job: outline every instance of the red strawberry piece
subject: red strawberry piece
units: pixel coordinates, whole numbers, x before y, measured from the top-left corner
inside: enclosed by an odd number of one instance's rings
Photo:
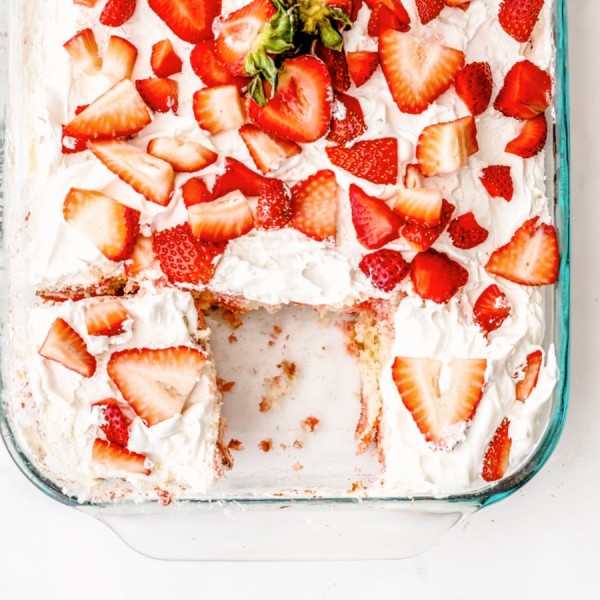
[[[509,35],[519,42],[523,43],[528,41],[539,16],[544,0],[503,0],[500,6],[498,18],[501,26]]]
[[[366,131],[364,116],[359,100],[346,94],[338,93],[335,98],[334,105],[333,116],[330,130],[327,139],[341,145],[347,145]]]
[[[489,195],[495,198],[502,198],[507,201],[511,201],[514,193],[514,189],[510,166],[498,165],[491,165],[483,169],[480,178],[482,183]]]
[[[178,140],[174,138],[165,137],[153,138],[148,144],[147,152],[151,155],[161,159],[172,165],[173,169],[177,172],[193,172],[201,170],[214,163],[219,158],[217,153],[196,142]]]
[[[119,27],[128,21],[134,14],[136,6],[136,0],[108,0],[101,13],[99,19],[103,25],[111,27]]]
[[[125,142],[117,140],[89,142],[88,147],[92,152],[106,167],[148,200],[162,206],[167,206],[170,201],[174,186],[174,171],[169,163],[153,156]]]
[[[445,303],[453,297],[461,287],[465,285],[468,279],[468,270],[445,254],[431,249],[416,255],[411,265],[411,277],[415,291],[421,298],[439,303]]]
[[[195,44],[205,39],[212,37],[212,29],[213,21],[221,14],[222,0],[148,0],[149,6],[179,38],[187,42]]]
[[[69,136],[87,139],[124,137],[134,135],[150,123],[152,119],[144,102],[136,90],[131,81],[126,79],[119,82],[89,105],[69,123],[65,127],[65,134]]]
[[[226,247],[226,243],[198,242],[192,233],[188,222],[155,234],[153,244],[153,250],[163,272],[172,284],[187,283],[196,285],[208,283],[214,275],[216,259],[222,255]]]
[[[415,0],[416,5],[421,23],[424,25],[428,23],[437,17],[443,9],[445,7],[444,0]]]
[[[420,114],[443,93],[451,86],[465,62],[464,54],[458,50],[444,45],[390,29],[381,34],[379,42],[379,54],[383,72],[394,100],[402,112],[413,114]]]
[[[189,223],[193,234],[198,240],[208,242],[225,242],[246,234],[254,228],[254,220],[252,212],[245,196],[240,192],[236,190],[224,196],[208,202],[194,204],[188,208]]]
[[[84,73],[89,74],[93,74],[99,70],[102,66],[102,61],[98,53],[98,47],[92,29],[88,28],[80,31],[74,36],[62,45],[70,56],[74,64]]]
[[[398,175],[398,142],[396,138],[382,138],[378,139],[359,141],[349,148],[339,146],[327,147],[326,152],[331,163],[349,172],[358,177],[377,184],[396,184]]]
[[[299,231],[311,238],[331,244],[335,244],[337,230],[338,188],[335,174],[329,170],[321,170],[296,185],[292,189],[293,207],[292,226]]]
[[[184,203],[187,208],[196,204],[210,201],[214,199],[203,180],[197,177],[194,177],[185,182],[181,189]]]
[[[129,426],[131,422],[125,415],[116,399],[112,398],[108,398],[103,400],[96,402],[91,406],[99,406],[103,417],[103,423],[100,427],[106,437],[107,441],[125,448],[129,440]]]
[[[362,51],[347,52],[347,59],[349,74],[356,87],[360,87],[370,79],[379,64],[379,54],[376,52]]]
[[[98,0],[73,0],[74,4],[75,4],[91,8],[92,7],[94,7],[97,1]]]
[[[345,52],[342,50],[338,51],[326,47],[321,41],[317,41],[315,48],[315,53],[325,64],[329,71],[333,88],[336,92],[344,92],[348,90],[351,84]]]
[[[517,155],[523,158],[530,158],[538,154],[545,146],[547,135],[547,123],[545,115],[543,113],[525,122],[519,135],[508,143],[505,148],[505,152]]]
[[[43,343],[38,352],[42,357],[59,363],[69,369],[76,372],[84,377],[90,377],[96,372],[96,360],[94,356],[90,354],[82,337],[62,318],[57,318],[53,323]]]
[[[258,35],[266,23],[276,14],[277,10],[271,0],[254,0],[245,6],[224,16],[220,16],[215,22],[213,27],[215,34],[216,54],[220,63],[234,76],[246,76],[247,74],[244,68],[246,58],[252,49]]]
[[[552,284],[557,281],[559,272],[559,250],[556,230],[552,225],[540,223],[538,217],[534,217],[519,227],[509,242],[492,253],[485,267],[488,272],[522,285],[533,286]]]
[[[149,475],[151,471],[146,465],[146,458],[144,455],[132,452],[121,446],[99,438],[94,441],[92,452],[92,461],[96,463],[104,465],[116,471],[124,471],[136,474]]]
[[[441,218],[442,206],[442,192],[438,189],[431,189],[416,187],[398,188],[393,207],[394,212],[406,219],[414,223],[421,224],[431,227],[439,224]]]
[[[236,77],[230,74],[216,58],[214,39],[208,39],[200,42],[192,49],[190,56],[190,63],[193,71],[202,81],[206,86],[210,87],[224,85],[235,85],[240,92],[249,84],[251,78],[245,77]]]
[[[275,137],[263,131],[257,127],[251,124],[246,124],[240,128],[239,133],[248,149],[256,166],[265,174],[274,169],[278,168],[281,162],[286,159],[301,153],[302,149],[299,145],[294,142]]]
[[[139,235],[136,240],[134,246],[130,259],[125,262],[125,272],[128,277],[134,277],[150,268],[154,267],[155,257],[152,247],[153,241],[153,237],[147,237]]]
[[[135,348],[115,352],[108,361],[107,370],[109,376],[115,384],[123,397],[137,413],[150,427],[180,414],[186,402],[199,380],[206,362],[206,356],[197,349],[184,346],[157,349]]]
[[[292,218],[292,195],[290,190],[286,184],[277,179],[269,179],[262,184],[261,191],[258,201],[255,217],[255,225],[257,229],[266,230],[280,229],[289,225]]]
[[[245,110],[237,87],[233,85],[223,85],[205,88],[196,92],[193,97],[193,111],[199,126],[213,135],[227,130],[240,128],[246,121]],[[225,111],[223,107],[228,107]]]
[[[110,197],[98,192],[83,189],[71,188],[65,199],[63,207],[63,215],[66,221],[74,227],[102,252],[109,260],[116,261],[126,260],[131,256],[135,240],[139,230],[140,212],[121,204]]]
[[[351,183],[349,190],[352,218],[358,241],[365,247],[369,249],[378,249],[399,237],[399,230],[403,223],[402,219],[394,213],[384,201],[378,198],[367,195],[362,189]]]
[[[152,110],[163,113],[171,111],[177,114],[178,106],[178,85],[177,81],[167,78],[146,78],[148,79],[136,80],[135,83],[137,90],[144,101]]]
[[[369,19],[367,31],[369,36],[377,37],[386,30],[391,29],[403,32],[410,31],[410,19],[400,0],[382,0],[375,5],[372,11]]]
[[[181,72],[182,68],[182,61],[176,53],[172,43],[169,39],[165,39],[158,42],[152,46],[151,59],[150,59],[152,70],[156,77],[161,78],[166,78]]]
[[[523,120],[530,119],[544,112],[550,104],[552,85],[552,81],[548,73],[544,71],[528,60],[524,60],[515,64],[506,75],[503,86],[495,100],[494,107],[505,115]]]
[[[416,154],[420,169],[423,175],[432,176],[452,173],[466,166],[469,156],[478,151],[477,131],[474,117],[470,116],[450,122],[436,124],[426,127],[419,137]]]
[[[263,182],[268,181],[268,179],[252,170],[239,161],[228,156],[225,160],[225,172],[216,178],[212,193],[215,198],[221,197],[234,190],[238,190],[247,197],[252,197],[259,196],[261,192]]]
[[[516,385],[516,400],[523,402],[528,399],[536,385],[539,377],[539,373],[542,365],[543,355],[541,350],[536,350],[527,356],[526,362],[521,371],[516,376],[517,380]]]
[[[490,233],[477,222],[473,213],[469,212],[454,219],[449,225],[448,232],[454,246],[461,249],[471,249],[486,241]]]
[[[371,281],[373,286],[385,292],[390,292],[397,288],[410,270],[410,265],[404,259],[401,253],[388,249],[381,249],[363,257],[359,264],[360,269]]]
[[[353,17],[355,10],[358,12],[355,8],[354,3],[355,5],[355,0],[324,0],[326,4],[333,8],[337,8],[343,12],[354,21],[357,20],[355,16]],[[363,0],[359,0],[360,3]]]
[[[488,446],[483,462],[481,475],[484,480],[488,482],[493,482],[502,478],[505,474],[509,464],[509,460],[512,441],[509,434],[509,429],[510,423],[508,418],[504,418],[494,435]]]
[[[252,100],[249,100],[249,114],[250,120],[266,131],[281,138],[300,143],[307,143],[315,141],[325,135],[329,129],[332,112],[333,93],[330,75],[324,63],[316,57],[305,55],[285,60],[280,71],[277,90],[265,107],[261,107]]]
[[[510,315],[512,311],[511,304],[505,295],[499,289],[497,285],[493,284],[487,287],[481,294],[476,301],[473,308],[474,316],[474,321],[482,330],[486,334],[498,329]]]
[[[455,88],[457,93],[472,114],[476,116],[484,112],[490,103],[493,83],[491,69],[487,62],[476,62],[466,65],[458,74],[455,81]]]
[[[106,77],[115,82],[130,78],[134,68],[138,53],[137,48],[127,40],[118,36],[111,36],[109,40],[102,68],[102,72]]]
[[[82,152],[87,150],[87,140],[65,135],[65,127],[63,124],[62,128],[61,145],[61,152],[64,154],[73,154]]]
[[[429,249],[441,235],[448,225],[456,207],[446,200],[442,198],[442,206],[439,224],[432,226],[428,226],[418,223],[409,221],[402,227],[401,232],[402,237],[408,242],[413,249],[419,252],[423,252]]]
[[[94,336],[111,336],[121,334],[124,330],[123,325],[129,316],[121,301],[115,298],[109,300],[93,302],[85,308],[85,321],[88,334]]]
[[[392,376],[404,405],[411,414],[418,428],[427,441],[442,449],[451,450],[460,440],[463,433],[473,416],[482,397],[487,363],[486,359],[453,359],[450,364],[451,377],[448,388],[442,393],[439,386],[442,367],[442,361],[428,358],[396,357],[392,367]]]

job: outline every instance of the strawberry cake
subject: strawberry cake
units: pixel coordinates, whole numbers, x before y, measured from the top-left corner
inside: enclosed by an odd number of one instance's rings
[[[204,314],[220,306],[233,313],[276,312],[289,305],[342,316],[361,381],[360,403],[349,399],[348,410],[356,412],[356,449],[376,455],[382,472],[364,494],[445,495],[481,488],[520,466],[534,448],[543,427],[542,417],[558,376],[553,346],[545,344],[545,292],[558,281],[559,247],[545,182],[544,152],[553,87],[552,1],[538,0],[49,0],[40,11],[25,11],[14,2],[13,49],[27,70],[13,86],[9,120],[10,191],[24,202],[8,205],[8,249],[11,259],[11,417],[27,454],[68,494],[83,500],[211,495],[231,460],[222,443],[221,399]]]

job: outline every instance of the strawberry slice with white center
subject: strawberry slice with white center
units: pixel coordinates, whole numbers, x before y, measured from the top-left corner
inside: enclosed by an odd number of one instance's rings
[[[135,84],[137,90],[144,101],[153,111],[165,113],[171,111],[177,114],[178,106],[178,82],[169,78],[146,78],[148,79],[136,80]]]
[[[72,225],[102,252],[109,260],[116,261],[126,260],[131,256],[135,240],[139,230],[140,212],[123,205],[112,198],[99,192],[75,188],[71,188],[65,199],[63,207],[63,215],[66,221]]]
[[[397,214],[413,222],[431,226],[439,224],[441,216],[442,204],[442,192],[438,189],[431,189],[416,187],[414,188],[399,188],[396,194],[393,209]]]
[[[222,6],[222,0],[148,0],[149,6],[179,38],[187,42],[195,44],[212,36],[212,29],[213,21],[221,14]]]
[[[96,358],[88,351],[84,340],[63,318],[57,318],[53,323],[43,343],[38,352],[42,357],[59,363],[65,367],[87,378],[91,377],[96,372]]]
[[[134,68],[138,53],[137,48],[129,41],[119,36],[111,36],[109,40],[102,68],[102,73],[109,79],[115,82],[130,78]]]
[[[558,280],[559,270],[559,248],[557,234],[554,226],[539,222],[538,216],[526,221],[515,233],[509,242],[492,253],[485,267],[488,272],[522,285],[531,286],[538,286],[552,284]]]
[[[445,254],[431,249],[416,255],[411,264],[411,277],[415,291],[421,298],[441,304],[448,302],[468,280],[468,270]]]
[[[337,181],[334,173],[329,170],[321,170],[296,185],[292,189],[293,209],[292,226],[309,237],[333,245],[335,244],[337,231],[338,189]]]
[[[543,354],[541,350],[536,350],[528,355],[524,366],[516,376],[516,400],[523,402],[528,399],[537,384],[543,359]]]
[[[448,225],[451,219],[456,207],[443,198],[439,224],[432,226],[427,226],[417,222],[409,221],[401,228],[401,235],[415,251],[423,252],[429,249],[441,235]]]
[[[176,53],[172,43],[169,39],[165,39],[158,42],[152,46],[151,58],[150,60],[152,69],[157,78],[165,78],[181,72],[183,64],[182,61]]]
[[[69,123],[65,127],[65,135],[85,139],[110,138],[132,136],[148,125],[152,120],[146,105],[131,81],[125,79],[117,83],[88,106]]]
[[[247,124],[240,128],[239,133],[248,149],[256,166],[265,174],[275,168],[279,167],[281,161],[301,153],[302,149],[299,145],[294,142],[275,137],[263,131],[254,125]]]
[[[70,56],[74,64],[84,73],[90,75],[96,73],[102,66],[102,61],[99,55],[97,43],[93,32],[89,27],[80,31],[74,36],[62,45]]]
[[[139,235],[136,239],[130,259],[125,262],[125,272],[128,277],[134,277],[143,272],[153,267],[155,262],[155,256],[152,248],[153,242],[153,237],[148,237]]]
[[[474,321],[482,330],[486,334],[498,329],[510,315],[512,311],[511,304],[505,295],[500,290],[497,285],[492,284],[483,291],[476,301],[473,307]]]
[[[538,154],[544,147],[546,142],[548,129],[545,115],[543,113],[535,117],[526,121],[519,135],[508,143],[505,148],[505,152],[517,155],[523,158],[530,158]]]
[[[465,66],[465,55],[459,50],[394,30],[390,29],[381,33],[379,41],[379,50],[380,60],[384,74],[394,100],[402,112],[413,114],[420,114],[443,93],[451,86],[460,70]]]
[[[153,156],[125,142],[114,140],[90,142],[87,146],[92,152],[106,167],[148,200],[162,206],[167,206],[171,198],[174,186],[174,172],[172,166],[167,162]]]
[[[235,77],[217,60],[215,49],[215,44],[213,39],[208,39],[202,41],[194,47],[190,54],[190,63],[193,71],[202,81],[208,87],[227,85],[235,85],[240,92],[249,85],[250,77]]]
[[[90,304],[85,308],[85,321],[88,334],[94,336],[111,336],[118,335],[124,332],[123,325],[129,316],[121,301],[117,299],[110,299],[112,300],[97,301]]]
[[[239,161],[228,156],[225,160],[225,172],[216,178],[212,193],[214,198],[218,198],[223,196],[234,190],[238,190],[247,197],[256,197],[260,195],[264,183],[269,181],[269,178],[263,176],[247,167]]]
[[[224,196],[209,202],[194,204],[188,208],[189,223],[193,234],[199,241],[214,242],[223,242],[237,238],[251,231],[254,227],[254,219],[246,197],[240,192],[236,190]]]
[[[486,359],[453,359],[449,366],[451,376],[447,389],[440,389],[440,377],[442,373],[442,362],[431,358],[395,357],[392,369],[392,375],[403,403],[412,416],[418,428],[428,442],[432,443],[436,448],[450,451],[461,439],[482,397],[487,363]]]
[[[117,400],[113,398],[106,398],[106,399],[96,402],[91,406],[96,407],[100,407],[104,422],[100,427],[109,442],[116,444],[122,447],[126,447],[129,440],[129,427],[131,420],[125,414],[121,406]]]
[[[494,198],[502,198],[508,202],[512,200],[514,193],[514,186],[511,174],[511,170],[510,166],[500,165],[491,165],[483,169],[480,178],[483,185],[490,196]]]
[[[528,41],[539,16],[544,0],[503,0],[499,8],[498,18],[501,26],[507,33],[517,41],[523,43]]]
[[[132,452],[117,444],[97,438],[94,442],[92,452],[92,461],[96,463],[104,465],[116,471],[123,471],[134,474],[149,475],[151,471],[146,465],[147,458],[143,455],[138,453]]]
[[[196,142],[180,140],[168,137],[153,138],[148,144],[147,149],[148,153],[169,163],[176,172],[193,172],[201,170],[214,163],[219,158],[217,153]]]
[[[330,76],[327,68],[323,62],[317,58],[309,55],[303,55],[285,61],[278,75],[278,87],[273,97],[268,100],[266,106],[260,107],[253,99],[249,100],[249,114],[250,120],[266,131],[281,138],[300,143],[311,143],[324,136],[329,129],[332,114],[333,90]]]
[[[109,376],[125,399],[148,425],[152,426],[180,414],[187,400],[199,381],[206,362],[206,356],[198,350],[184,346],[159,349],[137,348],[127,349],[114,353],[108,361],[107,370]]]
[[[510,453],[512,442],[509,433],[510,422],[508,418],[504,418],[494,435],[488,446],[483,462],[481,475],[484,480],[488,482],[493,482],[502,478],[506,473],[509,463]]]
[[[223,85],[205,88],[196,92],[193,97],[193,111],[199,126],[210,133],[214,134],[233,129],[239,129],[246,121],[245,109],[237,87],[233,85]]]
[[[477,140],[477,131],[474,117],[470,116],[454,121],[431,125],[425,128],[420,135],[417,146],[416,155],[422,175],[431,176],[449,174],[457,171],[466,166],[469,156],[477,152],[479,148]]]
[[[356,87],[360,87],[369,80],[379,65],[379,56],[378,52],[364,51],[347,52],[347,59],[349,74]]]

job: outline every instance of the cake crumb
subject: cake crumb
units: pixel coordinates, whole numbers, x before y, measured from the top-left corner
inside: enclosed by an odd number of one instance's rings
[[[288,447],[286,444],[282,443],[280,443],[280,446],[281,450],[285,451],[289,448]]]
[[[304,468],[304,467],[301,463],[297,462],[292,465],[292,469],[297,472],[303,470]]]
[[[296,449],[303,449],[304,445],[303,441],[297,439],[297,440],[294,441],[293,446]]]
[[[313,432],[319,427],[320,421],[317,417],[309,416],[304,420],[300,422],[302,429],[307,432]]]
[[[173,498],[171,493],[158,487],[155,488],[158,500],[161,505],[166,507],[172,503]]]
[[[351,487],[348,491],[348,493],[354,493],[358,491],[365,490],[366,490],[366,488],[361,479],[352,483]]]
[[[258,445],[259,449],[266,453],[270,451],[272,448],[273,444],[273,440],[270,438],[262,440],[261,440]]]
[[[242,451],[244,448],[243,444],[240,440],[232,438],[229,442],[227,446],[228,449],[232,451]]]
[[[236,383],[235,381],[226,381],[220,378],[217,378],[216,382],[218,388],[221,393],[225,393],[229,392],[235,387]]]
[[[283,371],[283,375],[277,375],[263,380],[265,391],[259,404],[259,409],[262,414],[280,406],[279,400],[288,393],[291,388],[291,381],[295,378],[296,370],[296,364],[289,361],[284,360],[276,366]]]
[[[296,376],[297,368],[295,363],[285,360],[283,360],[279,365],[278,363],[278,368],[282,369],[284,373],[289,380],[293,380]]]
[[[230,310],[224,309],[223,312],[223,321],[227,323],[232,329],[236,329],[240,328],[243,324],[242,318],[239,313]]]
[[[237,336],[233,333],[228,336],[228,342],[231,344],[238,342],[238,340]]]

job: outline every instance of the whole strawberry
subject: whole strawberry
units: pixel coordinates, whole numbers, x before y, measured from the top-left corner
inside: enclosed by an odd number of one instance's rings
[[[371,281],[373,286],[385,292],[391,292],[396,288],[406,276],[410,269],[410,265],[404,259],[401,253],[388,249],[380,249],[380,250],[364,256],[358,265],[360,269]]]
[[[134,14],[136,6],[136,0],[108,0],[100,16],[100,21],[103,25],[111,27],[119,27],[129,20]]]

